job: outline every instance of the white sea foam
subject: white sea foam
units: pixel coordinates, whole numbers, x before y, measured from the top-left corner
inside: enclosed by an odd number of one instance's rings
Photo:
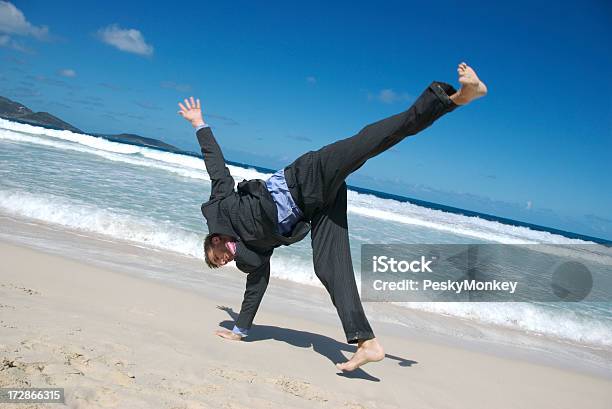
[[[138,152],[138,147],[130,145],[111,142],[105,139],[85,134],[76,133],[66,130],[54,130],[36,126],[8,121],[0,118],[0,128],[33,135],[44,136],[72,142],[93,148],[112,152],[128,154]]]
[[[578,312],[565,308],[552,308],[548,306],[525,303],[438,303],[399,303],[404,307],[473,320],[515,329],[523,330],[542,335],[568,340],[576,343],[597,346],[612,346],[612,320],[605,321],[594,319],[586,314]]]
[[[363,216],[403,224],[419,226],[464,236],[495,242],[507,244],[532,244],[537,243],[560,244],[586,244],[581,240],[572,239],[546,232],[533,230],[523,227],[509,225],[476,217],[470,217],[427,208],[407,202],[400,202],[395,200],[379,198],[372,195],[359,193],[350,191],[348,195],[349,206],[347,211]]]
[[[210,180],[204,166],[204,162],[201,158],[157,150],[151,148],[135,146],[111,141],[98,137],[66,131],[51,130],[20,123],[11,122],[0,118],[0,139],[31,143],[62,149],[67,149],[96,155],[111,160],[146,167],[151,167],[168,171],[186,177],[197,179]],[[244,179],[266,179],[270,174],[262,173],[254,169],[228,165],[229,170],[237,183]]]
[[[61,149],[86,153],[102,157],[108,160],[140,166],[156,168],[180,175],[186,177],[205,180],[210,180],[207,174],[204,170],[200,159],[200,165],[201,169],[198,171],[183,167],[168,165],[162,162],[154,161],[143,158],[137,155],[128,155],[117,153],[113,150],[94,149],[83,145],[63,142],[41,137],[0,129],[0,139],[29,143]]]
[[[74,200],[47,194],[33,194],[26,192],[0,190],[0,210],[11,215],[25,217],[86,232],[100,234],[119,240],[124,240],[145,246],[167,250],[198,258],[203,258],[203,251],[201,245],[201,235],[196,233],[177,228],[172,224],[119,213],[97,207],[91,204],[79,203]]]

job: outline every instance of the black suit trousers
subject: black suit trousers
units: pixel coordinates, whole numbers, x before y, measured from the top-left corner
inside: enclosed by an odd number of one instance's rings
[[[374,334],[364,312],[357,288],[352,262],[349,241],[347,215],[347,190],[345,179],[353,172],[358,169],[369,159],[387,150],[408,136],[415,134],[430,126],[436,119],[458,107],[449,98],[456,90],[448,84],[434,82],[428,87],[408,110],[365,127],[356,135],[333,143],[315,151],[304,154],[285,169],[285,174],[290,191],[295,201],[312,225],[311,238],[315,273],[329,293],[340,318],[348,343],[374,338]]]

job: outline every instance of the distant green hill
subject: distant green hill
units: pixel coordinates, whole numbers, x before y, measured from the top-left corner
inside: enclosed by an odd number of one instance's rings
[[[25,115],[32,114],[33,112],[22,104],[0,96],[0,115],[4,117],[17,117]]]
[[[111,141],[124,143],[128,143],[139,146],[159,148],[168,151],[176,153],[182,153],[182,150],[174,146],[161,141],[156,139],[145,137],[139,135],[122,133],[113,135],[107,134],[92,134],[92,135],[104,138]]]
[[[58,118],[46,112],[34,112],[22,104],[4,97],[0,96],[0,117],[6,119],[17,122],[58,130],[68,130],[77,133],[87,133]],[[153,138],[149,138],[134,134],[98,134],[88,133],[92,135],[116,142],[127,143],[140,146],[157,148],[172,152],[183,152],[182,150],[174,146]]]
[[[19,122],[53,129],[64,130],[69,130],[75,132],[82,133],[82,131],[68,123],[46,112],[34,112],[22,104],[16,102],[4,97],[0,97],[0,117],[10,120]]]

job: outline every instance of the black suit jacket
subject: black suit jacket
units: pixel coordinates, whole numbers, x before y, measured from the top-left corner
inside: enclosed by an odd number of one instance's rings
[[[302,240],[310,230],[310,222],[303,220],[297,224],[289,236],[282,236],[278,231],[276,205],[262,180],[257,179],[241,181],[234,189],[234,180],[227,167],[221,150],[210,128],[206,127],[199,130],[197,136],[211,182],[211,195],[208,201],[202,205],[201,210],[207,221],[209,233],[216,233],[234,237],[237,242],[235,261],[238,268],[247,274],[247,282],[241,309],[236,325],[241,328],[250,328],[268,284],[270,273],[270,259],[275,248],[281,245],[288,245]]]

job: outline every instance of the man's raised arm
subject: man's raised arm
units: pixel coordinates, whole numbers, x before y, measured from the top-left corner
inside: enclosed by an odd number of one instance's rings
[[[190,99],[185,99],[183,104],[179,102],[180,111],[177,112],[184,118],[189,121],[196,130],[197,138],[199,142],[207,171],[211,180],[211,193],[210,200],[219,197],[225,196],[234,190],[234,181],[227,167],[221,150],[210,128],[204,121],[202,117],[200,101],[190,97]]]

